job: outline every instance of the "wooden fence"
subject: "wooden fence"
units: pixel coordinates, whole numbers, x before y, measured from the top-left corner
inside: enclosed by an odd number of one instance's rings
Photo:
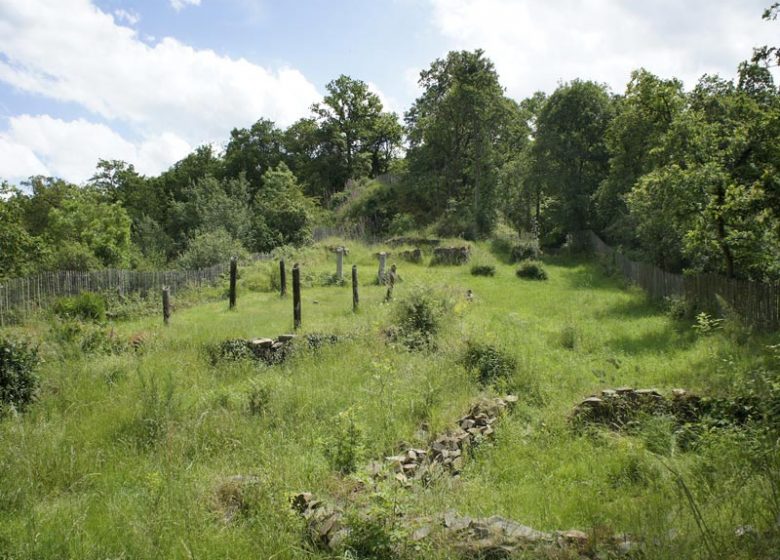
[[[765,329],[776,329],[780,327],[780,285],[731,279],[715,274],[686,275],[667,272],[653,265],[630,260],[619,251],[609,246],[592,231],[586,231],[584,240],[594,252],[607,258],[622,272],[625,277],[645,290],[651,299],[658,300],[674,297],[684,298],[693,304],[695,308],[722,315],[726,312],[724,305],[737,314],[747,323]]]
[[[171,295],[183,287],[199,287],[213,283],[229,271],[229,262],[197,270],[144,271],[108,269],[93,271],[66,271],[46,272],[34,276],[0,281],[0,325],[11,323],[39,309],[44,308],[60,297],[77,295],[83,292],[112,292],[122,295],[161,290],[163,286],[169,287]],[[251,261],[269,259],[270,255],[256,254],[250,257]]]

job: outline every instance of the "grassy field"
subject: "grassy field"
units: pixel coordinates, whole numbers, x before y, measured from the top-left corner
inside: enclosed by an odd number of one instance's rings
[[[302,350],[283,364],[268,366],[245,360],[210,363],[205,347],[230,338],[273,337],[292,330],[292,301],[270,290],[271,262],[242,269],[237,310],[228,311],[226,298],[176,311],[168,328],[157,315],[113,323],[117,341],[144,332],[142,350],[79,352],[54,320],[39,320],[13,330],[41,342],[40,398],[27,412],[0,420],[0,558],[314,558],[327,556],[306,545],[302,523],[289,508],[289,496],[302,490],[321,496],[345,496],[363,475],[340,476],[332,450],[341,446],[356,454],[360,465],[393,453],[401,442],[418,443],[451,425],[478,395],[512,391],[521,398],[513,413],[500,421],[494,441],[479,447],[458,478],[445,477],[426,488],[387,485],[380,490],[388,507],[418,516],[452,509],[473,516],[500,515],[542,530],[580,529],[594,536],[625,532],[635,538],[642,558],[777,558],[780,468],[777,443],[761,429],[721,427],[704,430],[691,450],[681,451],[673,425],[665,418],[650,418],[631,433],[573,430],[567,417],[581,399],[610,386],[683,388],[705,394],[726,395],[755,388],[751,382],[773,376],[778,364],[770,346],[778,337],[751,335],[734,326],[706,335],[668,316],[589,260],[558,257],[545,259],[549,281],[524,281],[479,243],[471,262],[496,265],[495,277],[472,277],[468,267],[435,267],[398,262],[401,279],[394,292],[397,301],[425,287],[447,307],[435,349],[411,352],[382,334],[393,324],[398,303],[383,304],[385,288],[369,284],[376,272],[375,248],[351,244],[344,270],[357,263],[362,283],[360,312],[352,313],[350,286],[323,286],[336,258],[321,247],[308,248],[287,259],[300,261],[304,275],[302,333],[337,333],[341,341],[315,350]],[[461,363],[467,342],[490,343],[517,360],[516,372],[499,387],[484,387]],[[230,476],[256,477],[250,492],[231,502]],[[450,557],[448,550],[422,548],[418,557]]]

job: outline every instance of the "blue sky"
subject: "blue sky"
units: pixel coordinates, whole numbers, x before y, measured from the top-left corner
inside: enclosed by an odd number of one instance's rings
[[[483,48],[494,61],[508,94],[519,100],[537,90],[552,91],[558,83],[579,77],[606,83],[616,92],[622,91],[632,69],[644,67],[664,77],[677,76],[690,88],[704,72],[733,77],[738,63],[749,57],[753,46],[780,43],[780,23],[760,20],[768,0],[489,0],[282,1],[258,0],[0,0],[0,177],[16,183],[32,174],[55,175],[79,183],[91,176],[98,158],[125,159],[147,174],[157,174],[204,142],[222,146],[233,127],[245,127],[265,116],[284,126],[308,114],[310,105],[323,96],[325,84],[342,73],[367,81],[389,108],[401,114],[417,96],[416,78],[420,70],[451,49]]]

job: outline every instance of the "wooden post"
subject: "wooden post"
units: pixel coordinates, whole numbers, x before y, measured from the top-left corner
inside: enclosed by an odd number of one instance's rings
[[[378,279],[379,285],[384,284],[385,280],[385,275],[386,259],[387,255],[386,252],[379,252],[379,262]]]
[[[285,262],[282,258],[279,263],[280,271],[280,296],[283,297],[286,295],[287,285]]]
[[[294,330],[300,328],[301,324],[301,302],[300,279],[300,269],[298,263],[295,263],[293,267],[292,281],[293,285]]]
[[[231,257],[230,264],[230,277],[229,300],[229,308],[234,309],[236,305],[236,292],[237,270],[237,258],[235,257]]]
[[[353,264],[352,271],[352,282],[353,304],[353,312],[357,311],[359,303],[358,282],[358,277],[357,266]]]
[[[337,251],[337,259],[336,276],[338,281],[341,282],[343,279],[343,247],[338,247],[336,253]]]
[[[168,326],[171,313],[170,308],[170,296],[168,287],[163,287],[162,292],[162,298],[163,314],[164,324]]]

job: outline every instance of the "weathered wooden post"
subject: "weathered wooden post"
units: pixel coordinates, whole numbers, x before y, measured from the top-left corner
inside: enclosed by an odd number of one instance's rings
[[[163,316],[164,324],[168,326],[171,313],[170,306],[170,293],[168,287],[163,287],[162,292],[162,298]]]
[[[385,274],[386,260],[387,256],[386,252],[379,252],[379,262],[378,279],[379,285],[384,284],[385,280]]]
[[[397,269],[395,264],[393,264],[387,277],[387,290],[385,298],[386,303],[392,300],[395,281],[396,281],[396,273]]]
[[[300,279],[300,269],[298,263],[295,263],[292,270],[293,296],[294,318],[294,330],[300,328],[301,324],[301,302]]]
[[[282,258],[279,263],[280,271],[280,296],[283,297],[286,295],[287,285],[285,262]]]
[[[352,283],[353,305],[353,312],[357,311],[359,303],[358,280],[357,266],[353,264],[352,269]]]
[[[336,273],[337,281],[340,282],[343,280],[343,247],[338,247],[336,251],[337,256],[337,260]]]
[[[229,308],[234,309],[236,305],[236,293],[237,271],[237,258],[233,256],[230,261],[230,276],[229,299]]]

